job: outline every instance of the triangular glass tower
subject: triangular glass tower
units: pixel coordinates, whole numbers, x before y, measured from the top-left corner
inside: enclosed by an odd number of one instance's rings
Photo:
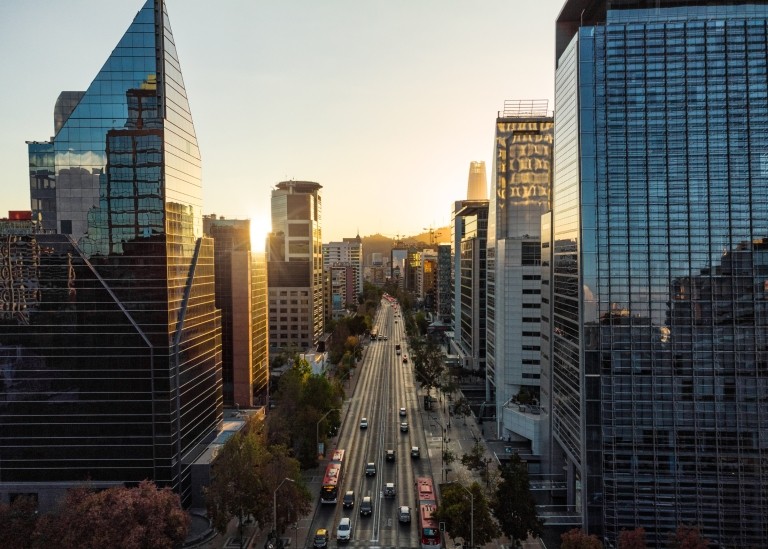
[[[214,304],[213,248],[211,239],[202,238],[202,197],[200,155],[169,20],[163,0],[147,0],[86,92],[64,92],[56,105],[56,133],[51,143],[30,143],[32,209],[39,231],[13,240],[16,261],[29,267],[24,287],[36,289],[1,305],[16,313],[0,317],[0,353],[14,356],[0,400],[0,494],[16,490],[11,483],[41,484],[41,491],[54,482],[60,486],[89,480],[93,486],[149,480],[174,487],[187,502],[191,493],[190,467],[222,419],[220,315]]]

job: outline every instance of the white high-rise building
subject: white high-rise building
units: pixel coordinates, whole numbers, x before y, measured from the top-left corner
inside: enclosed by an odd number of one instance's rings
[[[541,454],[546,420],[535,406],[540,401],[541,355],[541,314],[542,298],[541,261],[542,251],[541,224],[542,216],[549,208],[552,175],[551,164],[554,132],[553,119],[548,113],[546,100],[523,102],[508,102],[496,121],[495,155],[488,221],[487,248],[487,377],[496,407],[497,431],[501,438],[530,442],[532,454]]]

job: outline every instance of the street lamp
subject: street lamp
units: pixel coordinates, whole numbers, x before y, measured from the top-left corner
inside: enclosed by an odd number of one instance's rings
[[[444,451],[445,435],[445,428],[441,422],[435,417],[437,416],[432,416],[432,419],[440,426],[442,430],[441,443],[441,479],[446,480],[445,470],[444,465],[444,457],[445,449]]]
[[[327,411],[318,421],[316,425],[316,449],[320,450],[319,449],[319,427],[320,423],[332,412],[335,411],[339,411],[342,409],[338,409],[334,408]]]
[[[471,500],[471,526],[470,533],[471,537],[470,544],[471,549],[475,549],[474,540],[474,498],[473,494],[471,490],[462,484],[455,481],[451,481],[446,484],[455,484],[459,486],[465,490],[470,496]]]
[[[277,527],[277,508],[276,495],[281,486],[287,481],[294,483],[296,482],[293,479],[286,477],[279,483],[277,487],[273,493],[273,523],[274,533],[276,537],[278,536]]]

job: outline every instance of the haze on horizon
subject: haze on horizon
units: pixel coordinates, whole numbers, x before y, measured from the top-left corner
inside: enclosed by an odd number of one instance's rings
[[[258,3],[234,0],[214,9],[205,0],[166,0],[203,159],[204,212],[232,218],[251,218],[257,227],[269,227],[270,191],[278,181],[290,179],[315,181],[323,185],[323,242],[357,235],[414,235],[449,224],[452,201],[464,198],[470,161],[484,159],[490,184],[494,121],[506,99],[549,99],[552,106],[554,58],[554,21],[563,3],[559,0],[530,3],[494,0],[477,3],[395,0]],[[27,140],[47,140],[53,133],[53,106],[61,90],[86,90],[144,2],[140,0],[115,1],[106,12],[102,0],[72,0],[64,5],[54,0],[10,2],[0,4],[0,48],[7,53],[2,62],[3,74],[12,75],[0,95],[0,163],[5,167],[0,213],[29,207]]]

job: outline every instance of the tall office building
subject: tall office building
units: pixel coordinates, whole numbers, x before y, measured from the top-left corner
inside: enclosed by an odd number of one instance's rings
[[[84,482],[100,487],[149,479],[177,490],[185,503],[190,497],[190,464],[198,457],[222,420],[220,315],[214,304],[213,244],[202,235],[200,156],[164,1],[147,0],[86,92],[64,92],[56,105],[55,135],[50,142],[31,142],[29,147],[31,204],[37,228],[25,234],[3,230],[0,255],[4,264],[0,332],[3,380],[0,390],[0,495],[5,502],[14,493],[35,494],[43,509],[49,508],[65,488]]]
[[[216,306],[221,310],[222,342],[222,372],[224,405],[246,408],[268,404],[269,376],[266,257],[264,253],[253,250],[251,244],[251,220],[224,219],[215,215],[203,216],[205,234],[214,239]]]
[[[301,350],[315,349],[323,331],[323,270],[321,228],[322,203],[319,183],[304,181],[285,181],[277,184],[271,195],[272,231],[268,238],[267,261],[268,270],[270,347],[275,348],[297,347]]]
[[[504,110],[497,116],[495,131],[495,156],[488,220],[487,301],[487,375],[490,397],[495,402],[498,434],[501,438],[528,441],[533,455],[542,455],[547,432],[537,405],[540,398],[541,346],[540,338],[541,304],[541,215],[549,209],[552,172],[553,121],[546,100],[518,101],[505,101]],[[523,402],[534,406],[519,406]]]
[[[766,295],[768,212],[768,10],[766,2],[569,0],[558,17],[556,41],[555,164],[552,218],[553,273],[552,388],[553,437],[568,472],[569,503],[583,514],[584,527],[614,543],[621,528],[644,527],[651,545],[661,545],[678,524],[697,524],[705,537],[722,547],[761,547],[768,537],[768,373]]]
[[[340,242],[332,242],[322,245],[323,259],[323,269],[328,272],[333,266],[335,272],[331,275],[326,274],[326,280],[331,280],[332,288],[326,287],[326,294],[330,296],[334,295],[339,296],[332,307],[337,311],[345,309],[348,304],[357,304],[357,298],[363,291],[363,253],[362,240],[359,235],[353,238],[345,238]],[[335,302],[331,296],[326,299],[326,304]],[[346,273],[348,269],[352,269],[350,273]]]
[[[485,376],[486,366],[486,282],[487,230],[489,206],[485,162],[471,162],[470,166],[467,189],[467,199],[455,201],[451,219],[452,249],[452,280],[453,284],[452,325],[454,336],[452,343],[452,353],[458,356],[464,368],[477,371],[480,375]]]
[[[451,277],[452,267],[451,244],[438,244],[438,262],[437,266],[438,270],[437,279],[437,314],[440,321],[446,325],[450,325],[452,321],[451,314],[453,305],[452,300],[452,284]]]

